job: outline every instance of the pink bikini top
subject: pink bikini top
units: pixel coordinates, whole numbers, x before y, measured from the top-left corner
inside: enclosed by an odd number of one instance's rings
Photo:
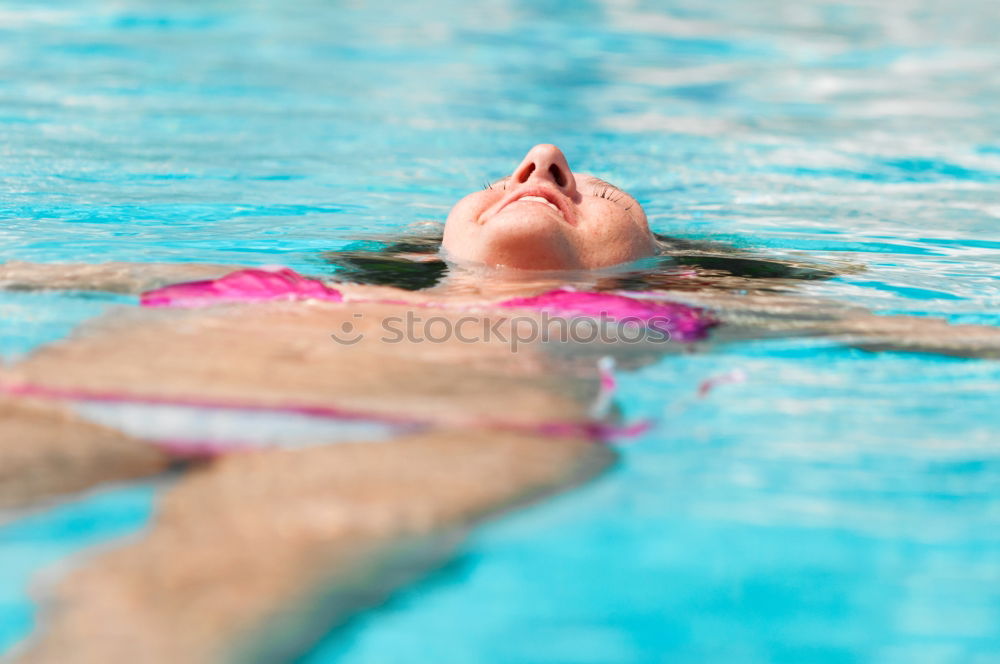
[[[673,302],[629,295],[557,289],[535,296],[514,298],[494,303],[494,307],[506,309],[528,309],[565,317],[590,317],[607,316],[616,321],[633,321],[668,334],[671,340],[685,342],[701,340],[717,322],[702,310]],[[305,277],[288,268],[274,270],[258,269],[243,269],[217,279],[177,284],[150,291],[141,296],[141,305],[147,307],[200,307],[225,302],[241,302],[271,300],[317,300],[339,302],[345,300],[341,292],[319,280]]]

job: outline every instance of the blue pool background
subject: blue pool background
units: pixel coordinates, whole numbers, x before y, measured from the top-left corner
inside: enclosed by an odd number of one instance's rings
[[[316,270],[316,254],[373,231],[395,233],[415,222],[442,220],[453,200],[511,168],[532,143],[556,142],[577,169],[593,172],[636,193],[658,232],[865,265],[865,272],[805,287],[804,292],[890,312],[1000,325],[1000,46],[1000,6],[988,0],[566,2],[405,3],[180,1],[0,2],[0,261],[182,261],[273,264]],[[1000,662],[1000,362],[915,355],[871,354],[810,338],[739,343],[705,354],[674,356],[621,379],[626,415],[658,418],[654,431],[622,447],[622,466],[593,485],[493,522],[477,532],[455,564],[328,637],[304,662],[484,663],[537,662]],[[49,510],[6,516],[0,528],[0,650],[29,631],[33,610],[26,594],[31,578],[64,556],[140,528],[155,506],[155,486],[111,488]],[[0,293],[0,352],[10,359],[129,298]],[[701,379],[741,368],[748,380],[695,398]]]

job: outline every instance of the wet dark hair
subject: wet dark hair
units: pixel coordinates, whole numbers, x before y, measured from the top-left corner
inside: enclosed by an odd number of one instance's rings
[[[345,281],[373,285],[385,285],[413,291],[432,287],[441,281],[448,272],[448,266],[438,255],[442,240],[442,232],[431,231],[393,240],[370,239],[352,243],[341,250],[325,252],[321,255],[325,262],[335,268],[335,276]]]
[[[661,250],[659,255],[598,278],[597,290],[698,290],[706,288],[725,289],[786,290],[793,282],[830,279],[843,273],[843,269],[810,262],[765,256],[712,241],[675,238],[656,234]],[[356,283],[391,286],[412,291],[433,287],[447,275],[449,266],[439,255],[442,238],[441,230],[420,232],[394,240],[375,238],[353,243],[341,250],[326,252],[322,255],[323,261],[334,268],[336,278]]]

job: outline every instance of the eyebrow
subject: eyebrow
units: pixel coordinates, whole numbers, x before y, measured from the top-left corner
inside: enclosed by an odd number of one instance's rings
[[[620,187],[595,176],[590,176],[593,183],[598,186],[602,186],[610,188],[616,191],[638,203],[638,199],[634,196]]]
[[[622,192],[623,193],[627,193],[619,187],[607,181],[600,178],[594,177],[596,176],[591,176],[591,178],[595,184],[606,186]]]

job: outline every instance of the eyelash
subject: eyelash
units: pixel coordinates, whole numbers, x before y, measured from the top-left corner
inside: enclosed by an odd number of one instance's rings
[[[626,197],[622,192],[613,186],[606,185],[595,195],[615,203],[619,203]],[[502,190],[506,190],[509,178],[503,178],[502,180],[495,182],[486,181],[483,186],[483,190],[495,190],[494,185],[503,182]],[[634,206],[631,204],[623,206],[626,211],[630,210]]]
[[[610,186],[606,186],[596,195],[600,197],[615,203],[620,203],[625,198],[624,194],[614,187]],[[626,206],[623,206],[626,211],[632,208],[632,203]]]
[[[509,180],[509,178],[504,178],[495,182],[489,182],[488,180],[484,183],[483,190],[491,190],[495,189],[494,185],[502,182],[503,184],[502,190],[507,190],[507,183]]]

